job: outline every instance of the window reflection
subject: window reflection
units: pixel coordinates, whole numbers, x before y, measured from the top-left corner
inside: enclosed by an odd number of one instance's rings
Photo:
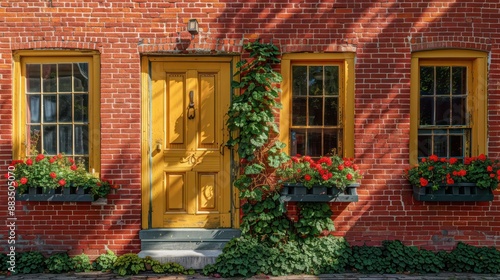
[[[47,64],[26,64],[26,85],[27,127],[29,141],[28,148],[28,153],[41,152],[51,155],[61,153],[88,160],[89,155],[88,104],[88,63],[49,63]]]
[[[443,157],[453,157],[462,158],[466,156],[469,149],[470,141],[469,136],[471,129],[467,119],[467,67],[461,66],[429,66],[420,66],[420,100],[419,117],[418,158],[427,157],[433,154]]]
[[[308,155],[317,157],[331,153],[336,150],[341,155],[342,146],[340,141],[342,133],[342,126],[339,115],[340,114],[339,103],[340,86],[339,81],[339,71],[340,67],[337,65],[294,65],[292,66],[291,131],[291,154],[297,154]]]

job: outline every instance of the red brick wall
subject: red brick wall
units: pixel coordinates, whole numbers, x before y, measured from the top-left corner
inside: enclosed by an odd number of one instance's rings
[[[497,240],[500,235],[500,202],[497,196],[492,203],[420,203],[412,199],[409,185],[402,176],[403,169],[408,166],[409,105],[410,61],[412,51],[446,48],[463,48],[489,51],[490,57],[488,93],[489,97],[489,156],[500,157],[500,5],[497,0],[417,1],[353,1],[349,0],[331,1],[270,1],[226,0],[222,1],[104,0],[95,1],[63,0],[44,1],[34,0],[5,0],[0,3],[0,166],[6,170],[12,151],[12,51],[24,49],[83,49],[98,50],[101,54],[101,104],[102,141],[101,146],[102,174],[122,185],[122,189],[110,198],[107,206],[93,206],[83,203],[17,203],[17,236],[24,249],[69,250],[76,254],[82,252],[93,255],[104,252],[106,247],[118,252],[139,251],[138,231],[140,227],[140,132],[140,55],[148,53],[239,53],[244,42],[258,38],[278,45],[283,52],[327,52],[356,51],[355,107],[355,156],[367,173],[362,183],[359,202],[334,205],[337,235],[345,235],[352,244],[377,244],[386,239],[399,239],[408,244],[445,249],[460,241],[476,245],[500,246]],[[188,18],[198,18],[201,32],[193,38],[185,30]],[[6,218],[7,208],[0,207],[0,219]],[[6,191],[0,193],[0,201],[6,201]]]

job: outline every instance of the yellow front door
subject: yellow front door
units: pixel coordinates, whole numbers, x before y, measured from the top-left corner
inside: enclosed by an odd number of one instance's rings
[[[228,109],[230,98],[230,62],[223,59],[200,59],[192,61],[155,61],[151,63],[152,92],[151,137],[153,148],[151,152],[152,162],[152,228],[168,227],[211,228],[231,227],[230,205],[231,205],[229,152],[224,152],[224,143],[227,139],[224,116]]]

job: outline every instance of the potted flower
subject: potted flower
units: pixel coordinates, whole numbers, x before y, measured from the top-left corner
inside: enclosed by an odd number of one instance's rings
[[[283,186],[281,190],[282,195],[304,195],[308,194],[334,196],[338,200],[338,196],[344,194],[351,194],[356,192],[355,188],[359,185],[359,181],[362,177],[362,172],[352,158],[342,158],[337,155],[329,156],[323,156],[317,159],[307,156],[296,155],[292,157],[275,172],[279,178],[279,183]],[[355,198],[347,198],[347,201],[357,201],[357,194]],[[302,196],[291,199],[302,199],[299,201],[304,201]],[[319,198],[323,200],[329,198]],[[319,199],[311,197],[310,199]]]
[[[493,199],[492,190],[496,189],[500,181],[500,166],[498,161],[490,159],[486,155],[482,154],[476,157],[467,157],[462,161],[455,158],[441,158],[435,155],[424,158],[416,165],[406,170],[406,177],[412,186],[414,191],[414,196],[417,200],[454,201],[488,201]]]
[[[82,162],[76,163],[73,158],[66,157],[61,154],[53,156],[47,156],[42,153],[24,160],[14,160],[11,164],[14,170],[15,181],[17,195],[19,200],[43,201],[47,200],[58,201],[93,201],[96,199],[105,197],[110,193],[111,189],[117,189],[119,185],[113,185],[111,181],[101,179],[86,170]]]

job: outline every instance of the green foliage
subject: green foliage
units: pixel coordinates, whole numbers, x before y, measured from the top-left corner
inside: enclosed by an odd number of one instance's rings
[[[164,273],[171,274],[179,274],[192,275],[196,272],[192,269],[186,269],[181,265],[177,263],[170,262],[168,263],[161,264],[164,271]]]
[[[72,262],[72,266],[74,271],[77,272],[87,272],[92,270],[92,265],[88,256],[83,253],[81,255],[73,256],[75,257],[71,258]]]
[[[463,162],[455,158],[440,158],[436,155],[432,155],[427,158],[422,158],[418,165],[412,167],[406,171],[406,177],[412,185],[422,187],[432,187],[433,191],[447,185],[464,182],[474,183],[480,188],[487,188],[496,189],[500,182],[500,164],[498,160],[493,160],[482,154],[476,157],[468,157],[464,158]]]
[[[154,259],[149,256],[146,256],[143,260],[144,263],[146,267],[151,267],[151,269],[154,273],[161,274],[182,274],[191,275],[195,273],[196,272],[192,269],[186,270],[183,266],[177,263],[170,262],[162,264],[157,260]]]
[[[346,241],[342,238],[338,238],[331,236],[321,238],[307,239],[303,241],[291,241],[286,243],[282,242],[272,244],[253,237],[242,236],[242,237],[231,240],[223,250],[223,254],[219,256],[215,264],[206,266],[202,272],[206,275],[217,273],[224,277],[249,277],[253,275],[260,274],[278,276],[298,274],[316,274],[330,272],[340,272],[344,270],[349,252],[349,247]]]
[[[279,59],[277,58],[280,53],[277,47],[271,44],[265,44],[257,41],[244,46],[245,51],[250,52],[251,60],[242,60],[236,65],[239,69],[235,75],[240,77],[240,81],[233,81],[232,87],[240,90],[239,94],[233,95],[232,103],[228,112],[229,118],[227,122],[228,127],[231,132],[237,132],[230,135],[238,137],[231,137],[228,142],[228,146],[237,146],[238,157],[247,159],[251,161],[254,157],[255,149],[263,147],[269,139],[269,134],[271,131],[278,132],[274,119],[274,109],[281,107],[277,100],[280,90],[276,85],[283,79],[280,74],[272,69],[273,64],[279,63]]]
[[[113,269],[114,262],[116,261],[117,257],[111,250],[107,250],[106,254],[101,254],[93,263],[92,265],[94,270],[101,271],[109,271]]]
[[[72,261],[71,259],[66,252],[62,253],[57,253],[50,256],[45,260],[45,263],[49,272],[52,273],[63,273],[71,271],[72,267]]]
[[[158,260],[156,260],[149,256],[146,256],[143,260],[144,264],[150,266],[161,264]]]
[[[35,273],[40,273],[44,271],[45,267],[45,257],[39,252],[33,251],[29,251],[31,252],[27,252],[19,253],[16,257],[16,273],[22,273],[26,274]]]
[[[298,234],[301,236],[318,236],[324,233],[324,231],[334,231],[335,227],[333,221],[331,217],[333,213],[330,208],[328,203],[324,202],[325,203],[299,203],[299,208],[300,212],[298,221],[294,225]]]
[[[446,255],[446,263],[448,271],[461,272],[466,272],[486,274],[489,273],[500,273],[500,251],[493,247],[476,247],[459,242],[453,251]]]
[[[114,272],[121,276],[128,275],[133,275],[137,274],[142,271],[146,271],[145,270],[144,262],[142,258],[138,257],[138,255],[134,253],[128,253],[118,257],[114,263]]]
[[[7,271],[10,266],[8,263],[9,259],[9,257],[5,254],[0,254],[0,271]]]
[[[399,241],[384,241],[382,247],[356,246],[352,246],[352,254],[349,260],[349,265],[352,270],[364,273],[436,273],[441,271],[445,268],[442,254],[439,254],[412,246],[405,246]]]
[[[269,196],[263,200],[251,203],[247,203],[242,206],[243,214],[241,228],[242,234],[272,243],[283,242],[287,242],[290,240],[300,240],[327,234],[334,230],[334,224],[331,218],[332,212],[328,203],[298,203],[299,214],[296,222],[290,220],[286,215],[285,205],[280,200],[280,195],[276,193],[272,196]]]
[[[80,187],[85,189],[89,189],[91,194],[97,198],[102,197],[106,197],[111,190],[119,187],[116,185],[112,185],[109,181],[100,179],[87,171],[84,163],[80,162],[76,163],[73,159],[60,154],[49,157],[39,153],[36,157],[34,156],[25,160],[15,160],[10,164],[15,167],[15,172],[16,182],[18,186],[17,192],[21,194],[26,193],[30,187],[41,187],[45,193],[52,189],[73,187],[75,188]]]
[[[314,269],[314,274],[323,273],[338,273],[345,272],[345,269],[349,261],[349,257],[351,254],[351,248],[344,238],[330,236],[326,236],[321,238],[306,238],[301,248],[303,251],[303,259],[307,260]]]
[[[282,79],[281,75],[273,70],[272,65],[280,62],[278,58],[280,53],[277,47],[271,44],[265,44],[257,41],[246,45],[244,49],[250,53],[250,59],[241,61],[236,65],[239,69],[235,75],[240,77],[240,81],[233,81],[232,86],[237,91],[232,97],[232,102],[228,112],[227,126],[230,132],[230,139],[226,142],[227,146],[235,149],[240,160],[239,175],[233,185],[240,190],[240,198],[252,201],[259,201],[266,198],[269,192],[274,190],[275,180],[275,169],[288,159],[285,154],[280,151],[286,146],[273,138],[279,131],[275,121],[275,115],[281,106],[278,101],[280,90],[277,85]]]
[[[364,245],[362,246],[352,246],[352,255],[349,259],[349,264],[352,269],[358,272],[363,273],[382,273],[385,266],[384,264],[385,260],[383,256],[382,248],[378,247],[372,247]]]
[[[254,237],[260,239],[267,239],[272,242],[277,242],[288,239],[291,235],[291,222],[286,218],[284,204],[279,201],[279,194],[275,193],[273,196],[269,196],[264,200],[245,204],[241,207],[244,213],[241,226],[242,234]]]
[[[309,188],[317,186],[335,187],[339,189],[344,190],[346,186],[358,182],[362,177],[362,173],[357,164],[354,164],[353,159],[347,158],[343,158],[335,154],[328,156],[324,156],[316,160],[308,156],[292,156],[289,161],[285,163],[276,171],[280,179],[280,183],[300,183]]]

